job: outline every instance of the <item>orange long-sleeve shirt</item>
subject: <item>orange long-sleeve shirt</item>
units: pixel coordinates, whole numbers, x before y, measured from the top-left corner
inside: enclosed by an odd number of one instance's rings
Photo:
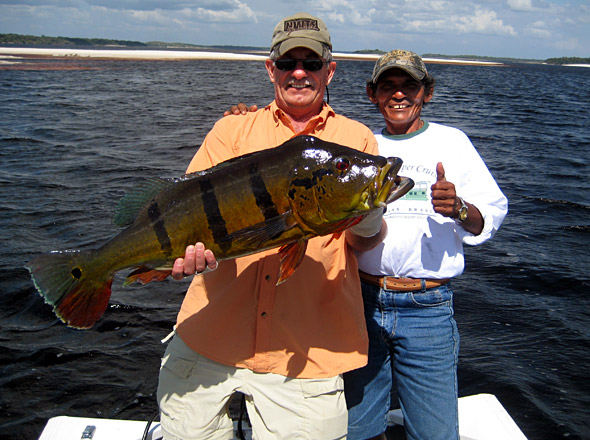
[[[285,282],[276,287],[279,268],[278,248],[244,257],[220,262],[218,269],[202,276],[196,276],[190,285],[178,316],[176,331],[185,343],[195,351],[217,362],[261,372],[271,372],[291,377],[310,378],[330,377],[365,365],[368,346],[357,265],[353,252],[346,244],[344,233],[309,239],[305,258],[292,276]],[[295,134],[288,119],[274,101],[264,109],[241,116],[224,117],[216,123],[188,167],[188,173],[206,169],[232,157],[277,146],[298,134],[308,134],[373,154],[378,154],[377,143],[371,131],[363,125],[337,114],[326,104],[320,114],[311,120],[303,132]]]

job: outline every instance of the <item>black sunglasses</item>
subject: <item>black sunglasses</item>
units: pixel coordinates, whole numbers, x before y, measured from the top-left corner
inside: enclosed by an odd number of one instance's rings
[[[279,70],[286,71],[294,70],[296,67],[298,62],[301,61],[304,70],[309,71],[320,71],[325,63],[326,62],[320,59],[298,59],[282,58],[275,61],[274,62],[275,65]]]

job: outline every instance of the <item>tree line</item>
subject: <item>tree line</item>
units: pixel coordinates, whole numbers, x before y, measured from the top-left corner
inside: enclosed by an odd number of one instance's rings
[[[48,46],[103,46],[110,45],[142,47],[147,45],[144,43],[136,41],[118,40],[98,38],[55,37],[23,35],[8,33],[10,34],[0,34],[0,44],[7,45],[18,45],[35,46],[39,45]]]
[[[590,58],[574,57],[562,57],[558,58],[550,58],[545,61],[549,64],[561,64],[559,65],[568,64],[590,64]]]

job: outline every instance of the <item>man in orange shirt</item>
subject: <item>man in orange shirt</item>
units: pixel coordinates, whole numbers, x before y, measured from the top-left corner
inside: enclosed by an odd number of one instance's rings
[[[233,426],[227,412],[228,400],[236,390],[244,394],[255,437],[261,439],[341,439],[347,435],[347,413],[343,390],[342,373],[364,366],[367,361],[367,340],[357,263],[352,249],[365,250],[381,242],[387,231],[380,214],[370,216],[346,232],[310,239],[303,263],[285,283],[276,285],[280,260],[276,249],[224,262],[217,266],[214,256],[199,243],[188,248],[184,259],[176,260],[173,278],[202,272],[206,267],[215,270],[193,279],[179,312],[174,336],[163,359],[158,390],[162,426],[166,439],[233,439]],[[190,163],[187,172],[203,170],[233,157],[277,146],[296,135],[307,134],[377,155],[377,142],[368,127],[337,114],[323,100],[326,87],[334,75],[336,64],[332,59],[330,36],[322,20],[304,13],[282,19],[274,30],[266,68],[275,90],[275,100],[263,109],[244,116],[229,116],[218,121]]]

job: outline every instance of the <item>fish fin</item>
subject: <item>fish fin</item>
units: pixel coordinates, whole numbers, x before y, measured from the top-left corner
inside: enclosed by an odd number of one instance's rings
[[[127,286],[137,281],[142,284],[146,284],[155,281],[162,281],[172,274],[172,269],[168,267],[151,268],[146,266],[139,266],[132,272],[127,276],[125,282],[124,280],[123,286]]]
[[[289,224],[289,220],[291,217],[291,212],[286,212],[274,218],[234,232],[221,239],[220,241],[226,241],[242,243],[245,245],[255,247],[261,247],[265,242],[278,236],[282,233],[294,227],[297,223]]]
[[[159,178],[146,178],[121,198],[117,210],[114,220],[115,225],[120,226],[129,226],[135,219],[139,213],[157,194],[173,185],[176,181]]]
[[[108,305],[113,278],[113,274],[99,274],[92,271],[96,265],[89,263],[91,261],[89,252],[55,252],[38,256],[29,262],[26,267],[30,272],[36,288],[47,304],[51,304],[56,315],[68,326],[81,329],[90,328],[104,313]]]
[[[335,225],[334,233],[337,233],[345,231],[344,230],[349,228],[355,225],[361,221],[365,216],[366,215],[361,215],[359,216],[350,218],[343,220]]]
[[[191,173],[185,174],[179,177],[174,179],[176,181],[182,181],[191,180],[198,177],[202,176],[202,175],[210,173],[211,168],[210,168],[206,170],[196,171]]]
[[[280,268],[278,280],[276,284],[279,285],[289,278],[295,271],[302,261],[304,257],[308,243],[308,239],[301,239],[295,242],[283,246],[279,249],[280,261]]]

